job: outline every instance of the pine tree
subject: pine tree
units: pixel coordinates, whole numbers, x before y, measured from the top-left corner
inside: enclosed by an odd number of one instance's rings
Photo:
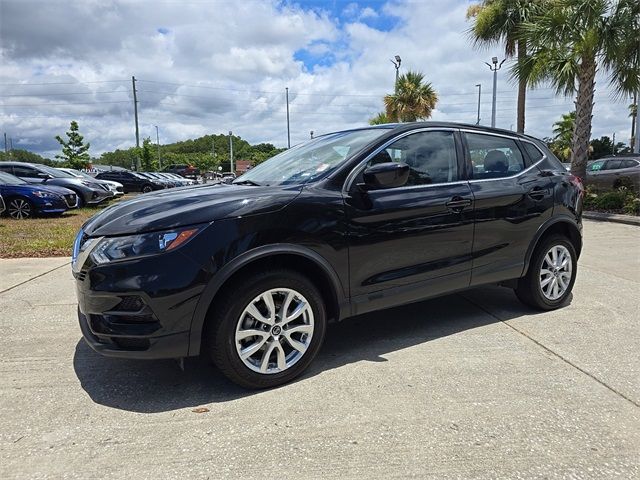
[[[78,122],[72,121],[70,125],[70,130],[66,132],[69,141],[66,141],[59,136],[55,137],[62,147],[62,155],[56,155],[56,158],[63,160],[68,167],[76,169],[81,169],[86,168],[91,159],[88,153],[91,144],[83,142],[83,137],[79,132]]]

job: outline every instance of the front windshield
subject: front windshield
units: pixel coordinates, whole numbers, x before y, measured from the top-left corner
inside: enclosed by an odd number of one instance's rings
[[[6,173],[4,172],[0,172],[0,184],[5,185],[23,185],[27,184],[27,182],[11,174]]]
[[[327,175],[334,170],[349,156],[359,150],[371,141],[387,132],[384,128],[374,128],[328,134],[287,150],[258,165],[237,179],[233,183],[241,183],[245,182],[258,185],[268,185],[299,184],[306,183]]]

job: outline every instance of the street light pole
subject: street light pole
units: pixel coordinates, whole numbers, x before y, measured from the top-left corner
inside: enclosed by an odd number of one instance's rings
[[[497,73],[500,69],[505,60],[503,58],[502,62],[498,63],[498,57],[492,57],[492,65],[486,62],[485,63],[490,69],[493,73],[493,87],[492,110],[492,116],[491,127],[494,128],[496,123],[496,111],[497,89]]]
[[[290,142],[290,127],[289,106],[289,102],[288,87],[286,87],[286,104],[287,124],[287,132],[288,148],[290,148],[291,147]]]
[[[159,129],[157,125],[155,127],[156,129],[157,139],[157,143],[158,163],[158,168],[161,172],[162,169],[161,162],[160,148],[159,141]]]
[[[234,173],[233,162],[233,146],[232,135],[232,131],[229,131],[229,141],[230,161],[230,172],[233,173]]]
[[[481,99],[481,90],[482,86],[481,84],[477,84],[474,86],[478,87],[478,101],[477,114],[477,118],[476,125],[479,125],[480,123],[481,117],[480,119]]]
[[[399,76],[399,70],[401,63],[401,58],[399,55],[395,55],[395,60],[393,59],[390,60],[394,66],[395,68],[395,83],[396,87],[394,87],[394,91],[398,90],[397,89],[397,84]]]

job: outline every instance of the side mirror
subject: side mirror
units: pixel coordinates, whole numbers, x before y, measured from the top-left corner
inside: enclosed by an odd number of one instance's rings
[[[38,174],[37,172],[37,177],[41,179],[46,180],[53,178],[52,176],[46,173],[40,172]]]
[[[364,184],[360,185],[368,190],[375,189],[381,189],[399,187],[405,185],[408,179],[410,170],[409,166],[405,163],[391,162],[385,162],[368,167],[363,174]]]

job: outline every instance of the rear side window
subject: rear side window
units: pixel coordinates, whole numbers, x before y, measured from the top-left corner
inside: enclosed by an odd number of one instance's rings
[[[606,165],[605,168],[607,170],[613,170],[622,168],[622,160],[609,160]]]
[[[509,177],[517,174],[525,169],[525,163],[521,152],[515,140],[510,138],[482,134],[470,133],[465,134],[473,167],[473,179],[488,179]]]
[[[21,166],[14,166],[13,168],[14,172],[14,175],[19,177],[34,178],[38,178],[38,171],[32,168],[25,167]]]
[[[635,160],[623,160],[623,163],[622,168],[630,168],[637,167],[639,163]]]
[[[593,171],[593,172],[602,170],[605,163],[605,161],[601,160],[599,161],[595,161],[589,165],[587,167],[587,171]]]
[[[531,165],[541,160],[544,155],[534,144],[524,141],[522,143],[523,147],[530,159]]]

